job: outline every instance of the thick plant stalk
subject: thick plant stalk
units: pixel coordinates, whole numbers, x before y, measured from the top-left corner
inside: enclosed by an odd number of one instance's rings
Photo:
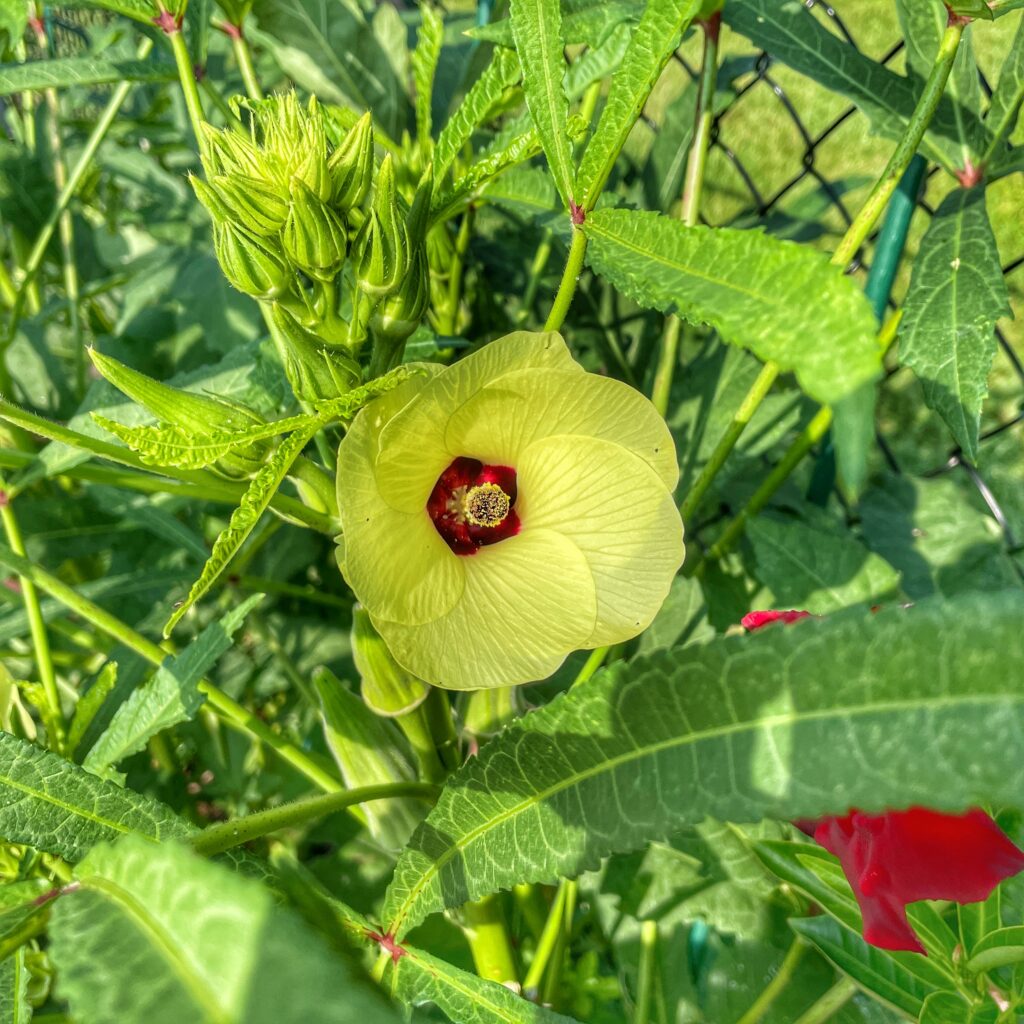
[[[784,958],[777,972],[755,1001],[736,1024],[758,1024],[790,982],[807,948],[802,939],[795,938]]]

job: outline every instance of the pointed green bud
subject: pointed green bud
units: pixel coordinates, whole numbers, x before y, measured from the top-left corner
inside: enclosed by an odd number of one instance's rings
[[[246,175],[217,175],[209,182],[218,192],[226,208],[230,210],[232,220],[253,234],[265,237],[274,235],[282,228],[288,215],[289,205],[278,189],[262,180]]]
[[[430,284],[425,249],[422,245],[415,253],[412,263],[397,292],[384,300],[377,308],[371,320],[371,326],[375,337],[395,343],[404,342],[415,331],[427,310],[430,297]]]
[[[323,280],[331,279],[336,275],[345,259],[347,247],[347,231],[341,218],[323,203],[317,197],[301,180],[294,178],[292,182],[292,202],[281,235],[284,253],[294,264],[311,276]]]
[[[312,677],[321,702],[326,739],[348,789],[413,780],[414,772],[404,752],[402,736],[393,723],[375,714],[326,669],[319,669]],[[371,834],[388,849],[401,849],[424,814],[426,808],[410,798],[396,798],[368,803],[365,810]]]
[[[422,245],[425,241],[427,236],[430,208],[433,195],[433,166],[429,163],[421,178],[414,196],[411,209],[407,221],[407,229],[409,244],[414,247]]]
[[[284,261],[254,237],[232,224],[214,225],[214,247],[217,258],[228,281],[238,290],[259,299],[272,299],[283,293],[287,289],[291,275]]]
[[[466,730],[471,736],[481,739],[489,739],[519,717],[523,710],[519,686],[510,687],[496,687],[472,691],[466,694],[463,706],[463,719]]]
[[[345,210],[361,206],[369,193],[373,174],[373,136],[371,115],[368,111],[357,121],[331,155],[328,165],[334,203]]]
[[[235,175],[240,174],[265,180],[269,177],[269,169],[265,158],[253,141],[236,132],[225,130],[217,130],[204,123],[202,129],[207,144],[203,162],[209,177],[219,174]]]
[[[273,329],[273,338],[287,378],[297,399],[311,403],[339,397],[349,391],[361,381],[360,365],[343,351],[325,345],[321,340],[301,326],[295,318],[277,302],[271,306],[271,321]]]
[[[104,379],[144,408],[160,422],[174,425],[195,433],[207,436],[241,431],[264,422],[256,413],[242,406],[228,403],[206,395],[173,387],[153,379],[90,347],[88,353],[96,369]],[[270,448],[269,442],[262,441],[236,450],[216,463],[213,469],[232,479],[252,476],[261,467]]]
[[[207,210],[216,224],[222,224],[232,219],[232,212],[217,189],[210,183],[194,175],[189,174],[189,181],[198,199]]]
[[[361,290],[372,296],[384,297],[394,292],[400,284],[408,266],[409,250],[405,221],[398,207],[393,166],[389,153],[382,162],[369,215],[360,230],[354,246],[356,254],[356,281]]]
[[[370,620],[369,614],[359,604],[353,608],[353,623],[351,637],[353,658],[361,679],[361,693],[366,704],[379,715],[394,717],[406,714],[420,705],[429,694],[429,686],[408,672],[398,664]]]

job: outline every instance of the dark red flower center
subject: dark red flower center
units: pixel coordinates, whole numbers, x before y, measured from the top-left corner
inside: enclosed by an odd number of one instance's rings
[[[514,507],[517,495],[516,471],[512,467],[488,465],[470,457],[458,457],[439,476],[427,503],[427,510],[438,532],[455,553],[461,555],[475,554],[479,547],[497,542],[519,533],[520,521]]]

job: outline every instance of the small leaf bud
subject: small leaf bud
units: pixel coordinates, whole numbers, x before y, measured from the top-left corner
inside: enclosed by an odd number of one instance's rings
[[[343,222],[339,216],[321,202],[313,192],[298,178],[292,178],[292,202],[282,232],[282,242],[285,254],[294,264],[311,276],[320,279],[332,279],[344,261],[347,248],[347,232]]]
[[[402,281],[408,265],[408,240],[404,218],[400,216],[396,197],[393,165],[389,154],[382,162],[369,215],[361,228],[354,245],[356,253],[356,278],[359,287],[369,295],[384,297],[394,292]]]
[[[288,202],[277,189],[261,180],[247,175],[236,174],[231,176],[217,175],[211,181],[211,185],[217,190],[225,205],[232,212],[232,219],[243,228],[258,236],[271,236],[276,234],[284,224],[289,210]]]
[[[242,229],[230,223],[214,226],[214,247],[219,262],[228,280],[236,289],[259,299],[273,299],[286,290],[290,276],[289,270],[282,259]]]
[[[282,362],[285,374],[297,398],[310,403],[340,397],[359,383],[361,375],[359,365],[341,350],[326,346],[321,340],[301,326],[289,312],[277,302],[271,306],[271,320],[275,345]]]
[[[373,139],[371,115],[368,111],[356,122],[330,157],[328,165],[334,203],[345,210],[361,206],[369,193],[373,174]]]

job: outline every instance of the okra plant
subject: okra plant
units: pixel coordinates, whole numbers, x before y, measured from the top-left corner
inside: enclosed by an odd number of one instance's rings
[[[455,1024],[883,1024],[1003,1024],[1024,1019],[1024,367],[1024,333],[1012,317],[1024,284],[1024,2],[1020,0],[663,0],[215,0],[0,0],[2,124],[0,192],[0,1024],[325,1024],[451,1021]]]

